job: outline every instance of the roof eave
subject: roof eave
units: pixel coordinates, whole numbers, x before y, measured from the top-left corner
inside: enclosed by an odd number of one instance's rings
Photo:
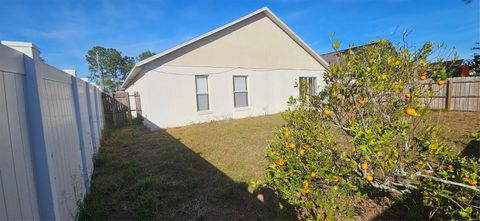
[[[133,67],[131,72],[127,76],[124,83],[122,84],[122,88],[126,89],[125,88],[129,83],[131,81],[130,78],[134,77],[136,71],[136,73],[140,72],[135,70],[137,70],[146,64],[151,62],[168,54],[174,51],[184,47],[193,43],[206,37],[214,34],[226,28],[234,25],[243,21],[260,13],[264,13],[275,23],[288,35],[293,39],[305,50],[318,62],[328,70],[329,68],[328,63],[311,48],[294,32],[284,23],[267,7],[264,7],[260,9],[253,12],[234,21],[220,27],[190,40],[176,46],[172,48],[166,50],[161,53],[157,54],[139,62]]]

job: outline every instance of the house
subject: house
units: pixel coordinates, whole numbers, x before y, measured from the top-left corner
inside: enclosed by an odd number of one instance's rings
[[[375,42],[371,42],[373,43],[369,43],[362,45],[358,46],[347,49],[335,51],[319,55],[330,65],[335,64],[339,64],[341,61],[341,57],[349,52],[349,50],[353,50],[351,51],[355,52],[366,47],[367,47],[378,44]]]
[[[276,16],[267,8],[263,8],[198,37],[137,63],[127,76],[122,86],[127,92],[140,92],[144,122],[152,130],[218,120],[239,118],[278,113],[287,109],[287,102],[290,96],[298,97],[301,91],[294,85],[303,80],[311,89],[307,93],[324,86],[323,75],[329,65]]]

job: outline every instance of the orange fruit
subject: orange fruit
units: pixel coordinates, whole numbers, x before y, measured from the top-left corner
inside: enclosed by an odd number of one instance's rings
[[[324,115],[329,116],[333,113],[327,108],[323,111],[323,113]]]
[[[305,187],[305,193],[309,193],[311,190],[311,189],[307,187],[306,189]]]
[[[410,116],[419,116],[416,111],[413,107],[407,107],[405,111],[406,114]]]
[[[453,172],[454,170],[454,169],[453,165],[448,165],[447,168],[448,173],[449,172]]]
[[[308,188],[309,186],[309,184],[307,180],[304,180],[303,183],[304,188]]]
[[[423,195],[423,199],[425,200],[429,200],[430,198],[430,196],[428,192],[424,192]]]
[[[339,177],[338,176],[334,176],[332,177],[333,181],[338,182],[339,181]]]
[[[361,166],[362,171],[363,170],[367,170],[368,169],[368,165],[366,163],[362,163]]]
[[[420,80],[426,80],[427,79],[426,75],[421,75],[420,78]]]
[[[445,80],[441,80],[437,81],[438,86],[439,85],[441,85],[445,84]]]
[[[293,149],[294,147],[295,149],[295,144],[291,143],[290,142],[289,147]]]
[[[411,98],[411,93],[409,92],[405,94],[405,98]]]
[[[465,182],[470,182],[470,179],[466,177],[465,176],[462,180]]]
[[[360,106],[361,105],[365,104],[365,100],[363,98],[359,98],[358,100],[357,98],[357,102]]]
[[[374,178],[372,177],[374,176],[368,175],[364,178],[368,181],[371,182],[372,182]]]
[[[305,150],[301,149],[300,151],[300,155],[304,156],[303,155],[305,154]]]
[[[281,166],[285,165],[285,161],[282,159],[281,158],[278,162],[278,165]]]
[[[475,186],[477,185],[477,181],[471,180],[469,182],[470,185]]]
[[[314,178],[315,178],[317,174],[315,173],[317,172],[311,172],[311,177]]]

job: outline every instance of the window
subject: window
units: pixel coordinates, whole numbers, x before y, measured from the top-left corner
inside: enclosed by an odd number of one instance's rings
[[[248,101],[247,82],[247,76],[233,76],[234,99],[234,106],[235,108],[242,107],[247,107],[248,105]]]
[[[300,77],[299,82],[300,97],[301,96],[310,96],[315,94],[316,92],[316,77]]]
[[[197,111],[200,111],[209,110],[209,106],[208,87],[208,76],[204,75],[197,75],[199,76],[195,76],[196,90],[197,107]]]

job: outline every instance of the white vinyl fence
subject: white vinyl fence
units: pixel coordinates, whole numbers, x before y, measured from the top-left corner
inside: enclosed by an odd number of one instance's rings
[[[41,219],[70,220],[74,219],[78,211],[78,203],[82,201],[89,188],[90,178],[93,171],[93,164],[92,159],[98,148],[103,126],[103,113],[101,103],[101,93],[97,88],[75,77],[53,67],[41,61],[38,49],[32,43],[2,41],[0,45],[0,220],[22,220]]]

